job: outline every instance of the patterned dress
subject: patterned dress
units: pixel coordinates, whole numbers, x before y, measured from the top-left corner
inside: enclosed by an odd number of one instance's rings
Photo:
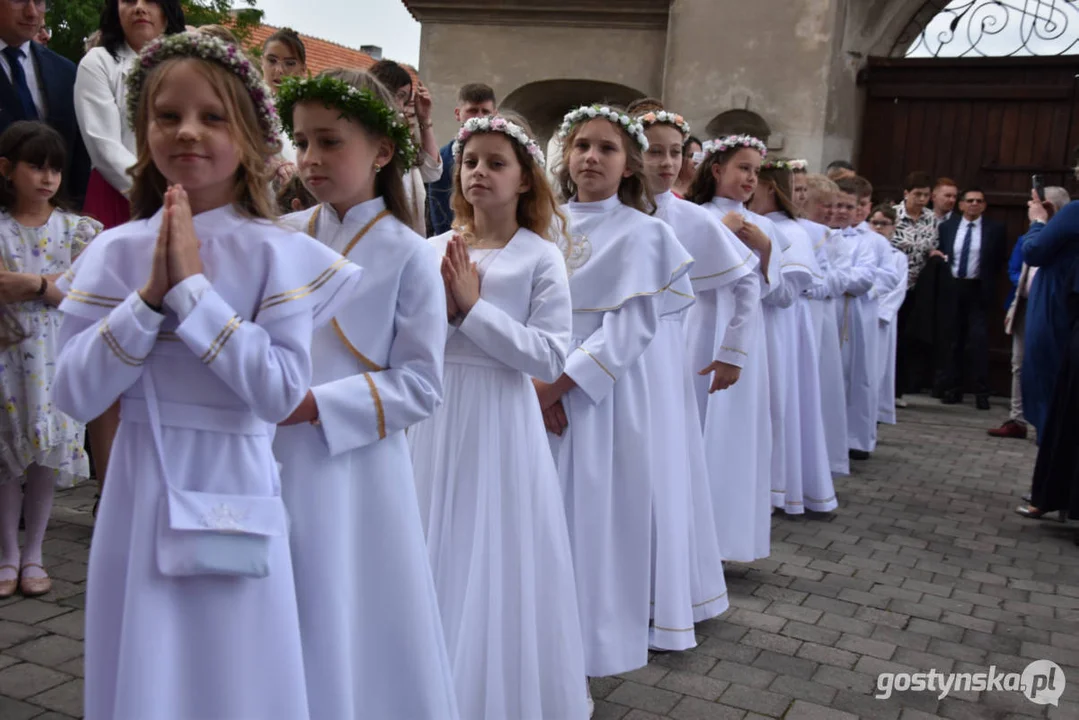
[[[32,462],[55,471],[57,486],[68,487],[89,476],[89,465],[83,442],[84,426],[53,407],[50,395],[59,348],[59,330],[63,316],[58,309],[39,299],[9,305],[9,310],[27,335],[23,342],[0,353],[0,387],[3,393],[3,410],[0,414],[0,483],[23,477]],[[16,272],[50,275],[66,272],[89,241],[101,231],[101,225],[93,220],[56,209],[45,225],[38,227],[24,227],[6,212],[0,212],[0,257],[6,270]]]

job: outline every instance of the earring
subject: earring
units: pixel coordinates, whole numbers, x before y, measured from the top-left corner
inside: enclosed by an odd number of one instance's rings
[[[381,171],[382,167],[382,166],[377,163],[375,163],[374,168],[376,174],[377,174]]]

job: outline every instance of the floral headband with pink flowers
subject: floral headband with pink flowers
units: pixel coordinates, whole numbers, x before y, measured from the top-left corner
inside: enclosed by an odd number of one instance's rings
[[[684,137],[688,137],[691,132],[691,128],[682,115],[673,113],[666,111],[660,111],[656,112],[650,111],[638,117],[638,121],[646,128],[656,124],[665,124],[673,126],[681,132]]]
[[[475,134],[496,132],[504,134],[524,148],[540,168],[545,167],[545,157],[537,142],[520,126],[500,116],[472,117],[460,128],[452,147],[452,152],[456,162],[459,163],[467,140]]]
[[[747,148],[757,150],[762,156],[762,158],[767,156],[767,149],[764,143],[759,138],[744,134],[742,135],[731,135],[716,139],[705,141],[702,146],[702,150],[705,156],[715,153],[725,152],[738,148]]]
[[[280,124],[271,93],[258,70],[237,46],[200,32],[185,32],[163,36],[147,44],[134,62],[134,68],[127,79],[127,111],[130,124],[134,126],[140,97],[146,80],[153,68],[170,59],[183,58],[195,58],[218,63],[241,80],[253,102],[261,129],[267,143],[274,146],[279,144]]]

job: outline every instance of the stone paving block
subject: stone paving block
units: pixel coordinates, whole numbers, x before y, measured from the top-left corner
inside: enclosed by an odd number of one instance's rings
[[[593,699],[604,699],[619,685],[625,681],[620,678],[613,675],[608,677],[590,678],[589,683],[590,691]]]
[[[71,677],[57,671],[30,663],[25,662],[10,666],[0,672],[0,695],[23,700],[68,681]]]
[[[649,664],[644,667],[625,673],[619,674],[618,678],[638,684],[651,686],[657,684],[668,672],[667,668],[653,664]]]
[[[28,699],[31,703],[71,716],[81,716],[83,708],[82,700],[83,694],[83,680],[75,679]]]
[[[837,692],[834,688],[802,678],[785,675],[779,675],[768,689],[778,694],[825,705],[831,702]]]
[[[820,664],[809,659],[794,657],[769,651],[762,651],[754,663],[754,667],[770,671],[780,675],[786,675],[801,678],[807,680],[813,676]]]
[[[941,608],[926,604],[922,601],[912,602],[897,599],[893,599],[889,604],[888,609],[893,612],[900,614],[905,614],[916,618],[928,620],[935,622],[939,620],[944,610]]]
[[[838,710],[852,713],[859,717],[875,720],[898,720],[901,708],[898,702],[894,702],[890,700],[879,700],[869,694],[839,690],[830,706]]]
[[[875,677],[830,665],[821,665],[811,680],[840,690],[847,690],[859,693],[869,693],[876,685]]]
[[[907,627],[907,630],[918,633],[930,636],[931,638],[948,640],[954,642],[960,642],[964,633],[964,629],[954,625],[946,625],[941,623],[920,618],[912,618]]]
[[[730,623],[744,626],[751,629],[755,629],[773,633],[779,632],[786,623],[787,619],[780,617],[775,617],[746,609],[737,609],[725,615],[724,618]]]
[[[676,707],[670,712],[668,717],[678,720],[741,720],[745,715],[744,711],[710,702],[693,697],[686,697],[680,701]]]
[[[800,700],[796,700],[784,716],[785,720],[859,720],[856,715]]]
[[[628,681],[619,685],[605,700],[607,701],[661,715],[665,714],[673,708],[681,698],[678,693],[634,682]]]
[[[48,635],[27,642],[9,649],[7,652],[14,657],[40,665],[50,667],[56,667],[69,660],[82,655],[82,643],[59,635]]]
[[[900,648],[905,648],[916,651],[925,651],[928,647],[930,636],[908,630],[901,630],[885,625],[876,625],[871,636],[872,639],[890,643]]]
[[[24,642],[28,640],[39,636],[45,634],[46,630],[39,628],[33,627],[19,623],[4,621],[0,621],[0,649],[6,649]]]
[[[759,713],[766,716],[779,717],[791,706],[792,699],[786,696],[737,684],[732,684],[723,695],[720,700],[722,704]]]
[[[607,702],[603,700],[597,700],[595,703],[594,713],[591,720],[625,720],[631,708]],[[659,716],[651,715],[651,719]]]
[[[952,672],[957,662],[954,658],[950,658],[930,653],[917,651],[906,648],[898,648],[892,659],[896,662],[912,666],[918,670],[923,672],[935,669],[944,673]]]
[[[868,639],[854,635],[844,634],[834,646],[861,655],[868,655],[885,660],[890,659],[897,649],[895,645],[884,641]]]
[[[4,720],[29,720],[40,715],[43,708],[17,700],[12,697],[6,697],[0,694],[0,717]]]
[[[758,648],[731,642],[708,638],[695,648],[695,652],[708,655],[715,658],[748,664],[752,662],[760,652]]]
[[[76,677],[84,677],[84,666],[83,657],[79,656],[56,667],[55,669],[66,674]]]
[[[715,666],[717,659],[707,655],[693,652],[669,652],[667,653],[657,653],[652,660],[653,664],[676,670],[688,672],[698,675],[706,675],[711,668]]]
[[[20,623],[26,625],[32,625],[70,611],[51,602],[45,602],[39,599],[24,599],[14,604],[0,608],[0,620]]]
[[[85,613],[81,610],[73,610],[66,613],[37,624],[35,627],[81,641],[84,637]]]
[[[741,641],[746,645],[789,655],[795,654],[802,643],[799,639],[756,630],[751,630]]]
[[[900,714],[900,720],[940,720],[941,716],[924,712],[910,708],[904,708]]]
[[[813,624],[817,622],[823,614],[823,611],[808,607],[790,604],[785,602],[774,602],[769,608],[768,612],[783,618],[809,624]]]
[[[836,667],[848,669],[852,668],[858,659],[857,655],[846,651],[813,643],[804,643],[799,649],[795,656]]]
[[[731,682],[697,674],[675,670],[669,673],[658,683],[656,687],[681,694],[703,699],[712,702],[718,699],[729,686]]]
[[[710,678],[721,680],[731,683],[735,683],[754,688],[766,688],[772,683],[776,676],[775,672],[768,670],[726,661],[721,661],[709,674]]]
[[[818,627],[838,632],[840,634],[845,632],[866,637],[870,637],[875,626],[867,621],[844,617],[829,613],[825,613],[817,624]]]
[[[747,628],[739,625],[730,624],[726,619],[726,614],[719,618],[715,618],[696,624],[696,629],[704,635],[712,639],[728,641],[729,642],[737,642],[748,630]]]

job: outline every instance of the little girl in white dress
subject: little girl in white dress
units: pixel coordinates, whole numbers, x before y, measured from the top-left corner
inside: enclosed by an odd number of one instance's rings
[[[16,122],[0,138],[0,299],[25,338],[0,352],[0,387],[3,393],[4,412],[0,414],[0,600],[20,590],[25,596],[42,595],[52,588],[42,563],[41,550],[56,485],[70,486],[89,476],[88,459],[83,447],[84,426],[56,409],[49,398],[59,346],[59,331],[63,315],[56,307],[64,297],[52,282],[69,269],[88,241],[102,230],[96,221],[63,211],[54,204],[65,163],[65,143],[59,134],[44,123]],[[21,555],[17,539],[20,516],[25,519],[26,535]]]

